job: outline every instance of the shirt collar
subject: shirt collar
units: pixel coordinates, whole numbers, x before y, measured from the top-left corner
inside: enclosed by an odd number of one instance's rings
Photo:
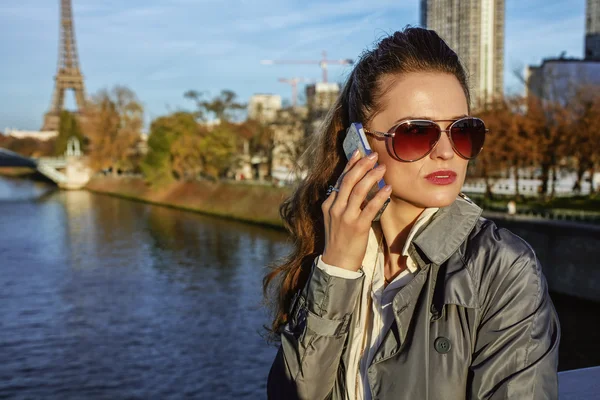
[[[366,273],[372,269],[376,262],[383,264],[383,256],[379,248],[379,241],[373,228],[371,227],[365,256],[363,260],[363,271]],[[402,251],[402,256],[409,256],[408,252],[410,245],[418,231],[429,222],[429,221],[439,209],[437,208],[426,208],[419,216],[413,225],[410,231]],[[417,263],[409,257],[407,259],[407,268],[411,273],[415,273],[417,271],[418,267]],[[381,254],[378,261],[377,255]]]
[[[402,251],[402,256],[409,256],[408,250],[415,236],[419,229],[425,225],[440,208],[426,208],[420,215],[417,219],[410,231]],[[407,257],[407,268],[411,273],[415,273],[417,269],[417,265],[411,257]]]

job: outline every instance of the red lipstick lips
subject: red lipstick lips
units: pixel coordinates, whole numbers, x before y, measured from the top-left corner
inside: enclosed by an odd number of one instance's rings
[[[436,185],[447,185],[451,184],[455,181],[457,176],[456,172],[449,170],[440,170],[434,172],[430,174],[425,177],[428,181]]]

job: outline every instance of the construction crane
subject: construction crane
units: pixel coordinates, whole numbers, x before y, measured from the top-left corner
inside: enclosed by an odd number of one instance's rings
[[[288,78],[290,79],[283,78],[279,78],[278,81],[280,82],[289,84],[292,88],[292,106],[296,108],[298,94],[297,87],[298,83],[302,82],[311,83],[315,81],[310,79],[304,78],[300,78],[294,77],[296,78]]]
[[[321,67],[323,76],[323,82],[327,84],[327,69],[329,64],[348,65],[354,64],[352,59],[328,60],[325,50],[322,53],[323,58],[320,60],[314,61],[316,60],[262,60],[261,63],[266,65],[279,64],[317,64]]]

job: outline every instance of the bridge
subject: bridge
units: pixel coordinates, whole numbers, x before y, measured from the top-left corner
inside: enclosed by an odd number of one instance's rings
[[[92,171],[87,165],[86,160],[80,149],[79,141],[72,137],[68,142],[66,151],[64,157],[51,157],[31,158],[25,157],[19,154],[0,147],[0,167],[25,167],[35,169],[58,185],[61,189],[79,189],[85,186],[92,176]]]

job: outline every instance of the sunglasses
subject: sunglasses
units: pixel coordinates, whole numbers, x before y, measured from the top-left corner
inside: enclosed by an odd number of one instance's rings
[[[405,120],[394,126],[387,132],[369,131],[364,128],[364,132],[378,137],[391,138],[391,148],[394,154],[400,161],[409,162],[417,161],[428,155],[435,147],[440,139],[442,132],[447,133],[454,151],[461,157],[468,160],[474,159],[482,150],[486,134],[489,130],[481,119],[473,117],[466,117],[456,120]],[[453,121],[446,130],[442,130],[436,122]]]

